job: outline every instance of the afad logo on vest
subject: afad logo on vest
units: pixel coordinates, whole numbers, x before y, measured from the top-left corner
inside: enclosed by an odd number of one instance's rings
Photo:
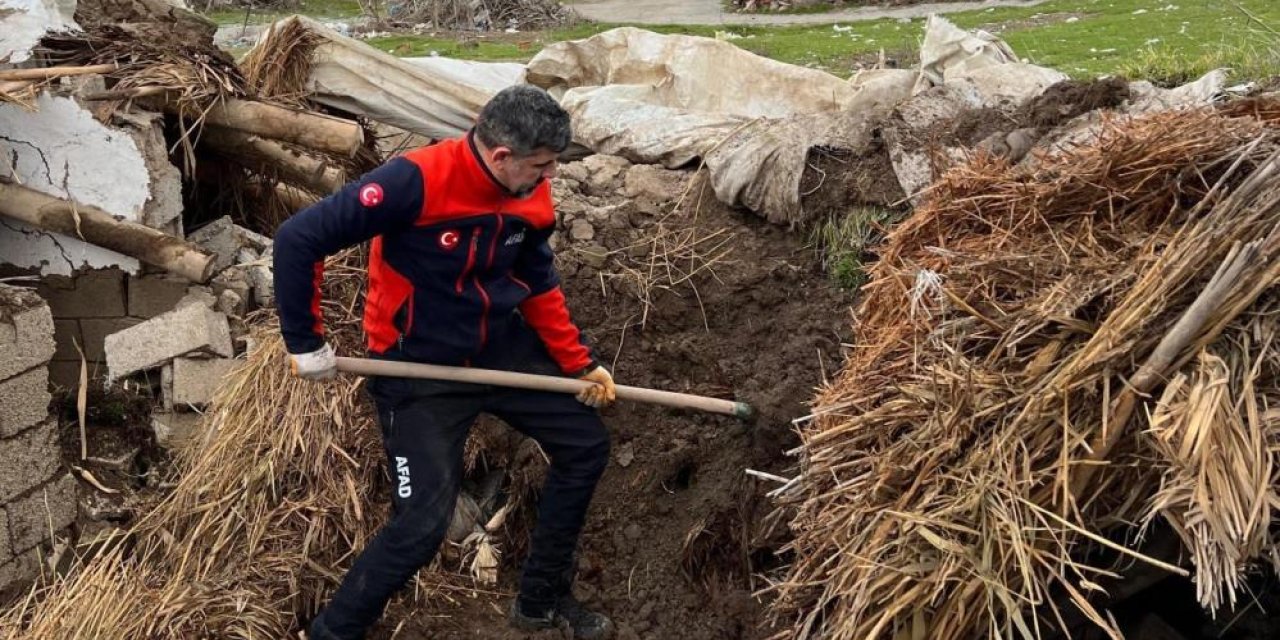
[[[439,235],[438,242],[439,246],[446,251],[450,251],[456,248],[460,241],[460,232],[456,230],[446,230]]]

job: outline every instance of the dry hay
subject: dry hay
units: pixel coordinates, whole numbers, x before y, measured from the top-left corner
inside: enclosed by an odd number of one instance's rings
[[[1277,408],[1275,285],[1280,278],[1280,136],[1257,118],[1230,118],[1208,110],[1162,114],[1138,120],[1108,118],[1096,143],[1019,168],[985,156],[951,171],[934,187],[926,203],[889,235],[856,318],[857,345],[841,377],[819,395],[814,420],[801,426],[803,476],[783,497],[794,514],[789,575],[775,587],[774,618],[788,628],[781,637],[835,639],[1037,637],[1066,626],[1060,609],[1069,602],[1094,624],[1119,637],[1115,623],[1088,600],[1118,568],[1090,565],[1085,553],[1102,548],[1131,562],[1140,554],[1127,547],[1144,519],[1167,518],[1189,550],[1202,604],[1212,609],[1233,598],[1243,573],[1264,552],[1276,553],[1266,530],[1278,505],[1273,449],[1280,436]],[[1142,557],[1169,572],[1185,569]]]
[[[247,85],[254,93],[291,106],[305,106],[310,94],[307,85],[313,66],[312,55],[322,39],[301,23],[295,16],[272,24],[259,43],[244,58],[241,63]]]
[[[43,38],[39,52],[52,65],[83,65],[116,64],[118,69],[104,75],[112,81],[111,90],[124,96],[133,90],[162,89],[185,113],[202,114],[219,100],[246,95],[244,80],[233,59],[210,42],[186,42],[171,34],[147,29],[147,25],[100,25],[88,28],[85,32],[51,34]]]
[[[244,365],[224,380],[205,419],[206,438],[180,451],[174,493],[127,532],[100,546],[106,548],[69,577],[49,585],[0,619],[0,627],[23,630],[16,636],[29,639],[98,638],[284,638],[317,609],[349,561],[383,522],[387,495],[382,448],[368,403],[363,401],[362,380],[344,377],[322,384],[292,378],[273,318],[259,315],[253,337],[259,342]],[[355,352],[360,348],[359,312],[365,277],[359,252],[348,252],[329,261],[326,272],[325,314],[330,337],[340,351]],[[466,582],[447,573],[427,573],[419,577],[415,594],[471,588]]]

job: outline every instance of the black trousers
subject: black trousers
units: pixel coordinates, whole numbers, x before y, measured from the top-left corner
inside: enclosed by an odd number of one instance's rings
[[[520,602],[526,612],[546,608],[571,589],[578,540],[594,490],[608,460],[609,437],[596,411],[567,395],[469,384],[396,378],[371,378],[369,386],[377,407],[392,483],[393,516],[360,554],[327,605],[312,622],[310,636],[314,640],[344,640],[361,638],[381,615],[389,599],[434,558],[446,534],[460,488],[464,446],[469,430],[480,412],[490,413],[538,442],[551,461],[540,501],[537,522],[520,582]],[[545,350],[526,328],[504,343],[505,350],[482,366],[541,373],[558,370]]]

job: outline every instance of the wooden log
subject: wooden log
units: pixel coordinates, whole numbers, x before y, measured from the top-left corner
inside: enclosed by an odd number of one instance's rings
[[[226,154],[248,159],[275,170],[281,180],[320,194],[328,194],[340,189],[345,182],[343,171],[318,158],[288,149],[280,143],[261,136],[219,126],[211,126],[204,129],[199,140]]]
[[[80,238],[89,243],[135,258],[144,263],[162,268],[197,283],[206,282],[212,275],[215,257],[181,239],[139,224],[118,220],[109,213],[98,208],[55,197],[12,183],[0,182],[0,214],[19,220],[40,229]]]
[[[99,64],[101,65],[32,68],[0,70],[0,81],[37,80],[46,80],[60,77],[84,75],[107,73],[117,69],[117,64]]]
[[[314,151],[350,157],[356,153],[363,143],[363,131],[357,123],[320,114],[294,110],[257,101],[230,99],[213,106],[205,116],[205,123],[229,128],[293,144]],[[172,102],[166,102],[165,109],[176,114],[180,112],[179,106]]]

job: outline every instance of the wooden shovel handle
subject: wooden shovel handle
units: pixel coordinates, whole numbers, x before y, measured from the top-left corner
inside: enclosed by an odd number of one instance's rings
[[[575,394],[592,385],[592,383],[570,378],[493,370],[344,357],[338,357],[337,370],[358,375],[416,378],[510,387],[570,394]],[[754,409],[746,403],[644,388],[616,385],[617,398],[677,408],[690,409],[748,419],[754,415]]]

